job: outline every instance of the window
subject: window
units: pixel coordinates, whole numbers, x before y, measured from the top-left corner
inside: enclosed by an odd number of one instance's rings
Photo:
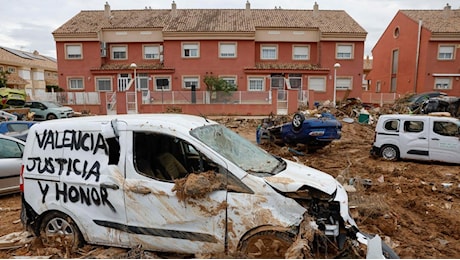
[[[96,78],[96,91],[112,91],[112,82],[111,78]]]
[[[423,121],[408,121],[404,122],[404,131],[407,132],[412,132],[416,133],[424,131],[423,130],[424,125]]]
[[[271,75],[271,88],[280,89],[284,89],[285,79],[283,75],[277,74],[273,74],[275,75]]]
[[[160,47],[157,45],[153,46],[151,45],[147,45],[149,46],[144,46],[144,59],[159,59],[160,57]]]
[[[443,45],[445,46],[439,46],[438,57],[439,60],[453,60],[454,58],[454,56],[455,46],[451,45],[447,46]]]
[[[68,44],[69,45],[65,45],[66,57],[68,59],[82,59],[82,47],[80,44],[76,45],[72,45]]]
[[[293,60],[308,60],[309,58],[309,46],[294,46],[293,51]]]
[[[376,84],[376,91],[374,92],[379,93],[381,92],[381,81],[377,81]]]
[[[251,91],[264,91],[264,77],[250,77],[249,79],[248,90]]]
[[[309,77],[308,80],[308,88],[309,90],[320,91],[324,92],[326,89],[326,78],[324,77]]]
[[[224,58],[232,58],[236,57],[236,44],[234,43],[220,43],[219,47],[219,57]]]
[[[185,43],[187,44],[183,44],[183,57],[187,57],[185,58],[192,57],[199,57],[199,47],[198,43]]]
[[[138,90],[147,90],[149,89],[148,86],[149,77],[148,74],[144,73],[141,73],[137,75],[137,81],[136,83]]]
[[[3,71],[4,69],[4,67],[2,66],[0,66],[0,71]]]
[[[433,127],[433,131],[436,133],[440,135],[447,136],[458,136],[460,128],[456,124],[452,122],[442,121],[435,121]]]
[[[162,90],[170,91],[171,90],[171,86],[170,84],[171,80],[170,77],[155,77],[155,83],[154,81],[155,86],[155,90],[159,91]]]
[[[236,77],[227,76],[225,77],[219,77],[223,80],[229,84],[234,85],[232,86],[236,86]]]
[[[24,149],[23,145],[10,140],[4,139],[0,139],[0,158],[20,158],[22,157],[23,149]]]
[[[277,47],[275,46],[262,46],[261,49],[261,59],[264,60],[273,60],[277,59]]]
[[[447,89],[451,89],[451,78],[443,77],[436,77],[435,80],[435,85],[434,89],[443,89],[443,90]]]
[[[174,136],[152,132],[133,132],[134,146],[132,158],[136,171],[147,177],[167,182],[174,182],[174,180],[186,177],[190,173],[195,173],[199,177],[202,173],[205,177],[207,172],[212,172],[221,176],[213,180],[220,182],[229,182],[225,184],[221,183],[217,189],[227,189],[229,184],[233,187],[241,187],[239,190],[247,192],[247,190],[241,189],[245,186],[238,180],[235,181],[231,174],[223,175],[223,168],[218,166],[217,164],[201,153],[191,144],[183,139]],[[211,130],[205,129],[209,132]],[[155,147],[155,149],[150,148]]]
[[[68,80],[68,85],[70,90],[79,90],[84,89],[83,83],[83,79],[81,78],[71,78],[69,79]]]
[[[338,44],[336,48],[336,58],[339,59],[352,59],[353,57],[353,45],[351,44]]]
[[[12,67],[8,67],[8,72],[13,73],[17,72],[16,71],[16,68]]]
[[[127,47],[125,46],[113,46],[112,48],[111,46],[112,59],[115,60],[123,60],[127,59]]]
[[[181,86],[185,89],[191,89],[193,85],[197,89],[199,89],[199,78],[197,77],[183,77],[183,86]]]
[[[352,78],[337,78],[336,81],[336,90],[343,90],[352,89]]]
[[[399,120],[389,120],[384,123],[384,129],[391,131],[398,131],[399,127]]]

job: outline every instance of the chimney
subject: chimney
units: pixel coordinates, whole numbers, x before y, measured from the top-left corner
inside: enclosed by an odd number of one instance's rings
[[[450,10],[451,10],[451,6],[447,3],[445,7],[444,6],[444,10],[447,10],[445,11]]]
[[[176,14],[177,5],[176,5],[175,1],[172,2],[171,11],[172,15],[175,16]]]
[[[250,5],[249,0],[247,0],[246,5],[245,12],[244,12],[246,16],[249,16],[251,14],[250,9]]]
[[[104,12],[106,17],[109,18],[111,17],[111,11],[110,6],[107,1],[104,6]]]
[[[316,13],[319,9],[319,7],[317,3],[318,2],[315,2],[313,8],[313,9]]]

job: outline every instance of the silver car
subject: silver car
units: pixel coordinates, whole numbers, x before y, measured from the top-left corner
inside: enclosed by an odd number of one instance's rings
[[[24,150],[25,142],[16,138],[0,134],[0,195],[12,193],[19,192],[19,177],[21,169],[23,152]]]

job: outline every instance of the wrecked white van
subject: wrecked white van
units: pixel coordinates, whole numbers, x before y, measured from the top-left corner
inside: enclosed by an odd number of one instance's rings
[[[177,114],[144,114],[136,115],[98,116],[48,121],[34,126],[30,129],[23,158],[23,170],[20,181],[23,200],[21,218],[25,226],[41,237],[46,244],[54,241],[65,242],[74,248],[86,243],[129,248],[140,246],[146,250],[196,254],[225,253],[229,255],[268,258],[293,257],[300,254],[311,257],[365,256],[380,257],[398,257],[391,249],[381,242],[379,236],[371,236],[360,232],[355,222],[349,215],[347,193],[333,177],[320,171],[271,155],[222,125],[202,117]],[[364,255],[354,255],[355,251]]]

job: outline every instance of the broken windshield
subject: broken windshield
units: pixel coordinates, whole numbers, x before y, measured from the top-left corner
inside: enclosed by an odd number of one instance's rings
[[[209,147],[247,172],[264,173],[276,174],[279,171],[284,170],[278,166],[282,162],[269,153],[253,144],[249,141],[222,125],[217,124],[215,125],[208,125],[191,130],[191,135],[195,137],[204,143]]]

